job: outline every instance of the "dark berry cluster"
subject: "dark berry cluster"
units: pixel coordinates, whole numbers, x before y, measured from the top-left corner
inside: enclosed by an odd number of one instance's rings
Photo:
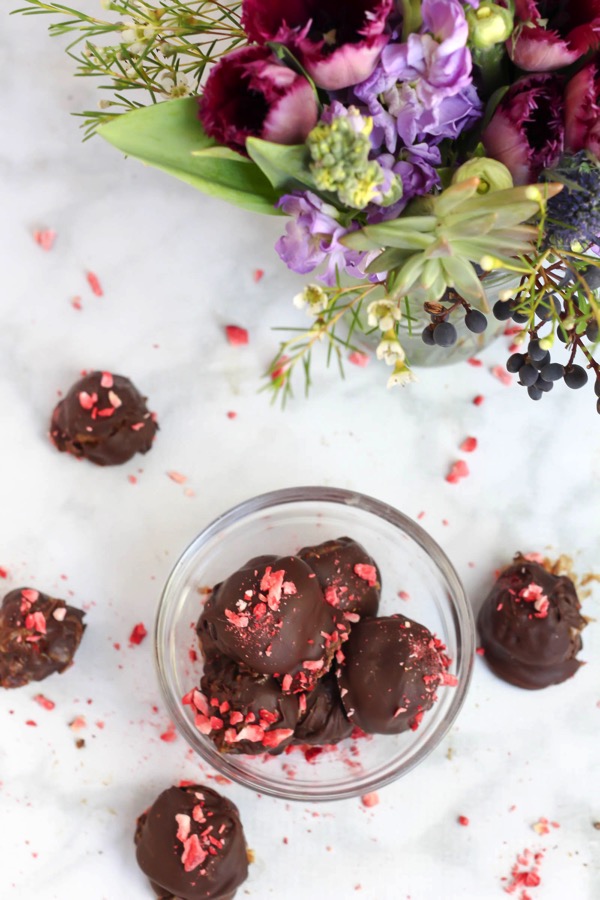
[[[478,310],[470,308],[466,302],[460,299],[448,307],[435,303],[429,303],[425,305],[426,311],[430,313],[431,324],[422,331],[422,340],[429,346],[451,347],[457,342],[458,334],[456,327],[448,319],[451,313],[458,307],[465,311],[464,323],[467,329],[473,333],[480,334],[486,330],[488,323],[486,316]]]

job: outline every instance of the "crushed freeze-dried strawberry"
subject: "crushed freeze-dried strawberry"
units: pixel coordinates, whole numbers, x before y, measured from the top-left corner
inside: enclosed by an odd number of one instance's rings
[[[86,720],[84,716],[76,716],[69,724],[69,728],[73,731],[77,732],[81,730],[87,726]]]
[[[46,634],[46,620],[44,614],[40,611],[32,613],[28,613],[25,619],[25,627],[28,629],[33,630],[41,634]]]
[[[137,645],[141,644],[144,639],[147,635],[147,631],[143,623],[138,623],[133,628],[129,638],[129,643],[132,644]]]
[[[521,333],[524,330],[520,326],[516,325],[512,326],[507,326],[502,333],[506,336],[513,336]]]
[[[265,732],[262,741],[263,746],[267,748],[273,748],[277,747],[285,740],[292,736],[294,732],[290,729],[280,728],[282,729],[275,729]]]
[[[377,582],[377,571],[376,571],[375,565],[356,563],[353,570],[356,575],[363,580],[367,581],[369,586],[374,586]]]
[[[133,484],[133,485],[137,484],[137,479],[135,475],[129,475],[128,478],[129,483]]]
[[[36,694],[33,699],[37,703],[43,708],[50,711],[54,709],[56,705],[54,701],[51,700],[42,694]]]
[[[348,359],[350,363],[359,367],[365,367],[369,364],[370,360],[370,355],[366,353],[358,351],[354,351],[349,354]]]
[[[86,272],[86,277],[93,294],[98,297],[103,296],[103,290],[98,277],[94,272],[90,271]]]
[[[167,728],[167,730],[160,735],[160,739],[165,742],[173,742],[176,740],[177,736],[174,725],[171,721]]]
[[[469,825],[471,823],[470,822],[469,818],[463,815],[460,815],[457,820],[460,825],[465,827]]]
[[[468,466],[464,460],[457,460],[452,465],[450,470],[445,479],[449,483],[454,484],[458,483],[461,479],[466,477],[470,474]]]
[[[483,365],[482,361],[476,358],[471,357],[467,359],[467,363],[472,366],[475,367],[480,367]]]
[[[500,381],[503,385],[511,385],[513,380],[512,377],[503,366],[497,365],[491,369],[491,374]]]
[[[231,420],[236,418],[237,416],[237,412],[233,411],[228,411],[226,414],[227,418],[231,419]]]
[[[225,326],[226,337],[229,344],[233,346],[239,346],[249,344],[249,334],[247,330],[239,326],[232,325]]]
[[[181,859],[185,872],[191,872],[202,864],[206,858],[207,854],[202,848],[199,837],[193,833],[184,843],[184,850]]]
[[[187,482],[187,476],[184,475],[175,470],[171,470],[166,473],[169,478],[173,481],[178,484],[183,484]]]
[[[255,283],[259,283],[261,281],[265,274],[263,269],[259,268],[255,269],[252,276]]]
[[[56,231],[49,229],[42,229],[40,230],[36,230],[33,235],[35,241],[43,250],[47,252],[51,250],[54,244],[57,235]]]
[[[98,401],[98,396],[95,392],[90,395],[88,392],[83,391],[79,393],[79,402],[82,408],[86,410],[92,410],[95,405]]]
[[[71,304],[74,309],[80,312],[83,308],[81,300],[81,297],[77,296],[76,296],[71,299]]]
[[[460,450],[464,452],[473,452],[477,448],[478,444],[477,438],[470,436],[465,439],[460,446]]]
[[[176,814],[175,817],[178,828],[177,834],[176,835],[177,839],[183,843],[189,837],[191,830],[191,819],[189,815],[185,814]]]
[[[473,401],[472,401],[474,405],[479,406],[483,403],[485,399],[483,395],[476,395],[473,399]]]
[[[378,805],[380,801],[379,796],[377,792],[371,792],[364,794],[361,798],[361,802],[364,807],[370,808]]]

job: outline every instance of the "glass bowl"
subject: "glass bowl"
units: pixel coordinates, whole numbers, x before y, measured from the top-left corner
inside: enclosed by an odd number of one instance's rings
[[[178,731],[201,758],[224,776],[255,791],[291,800],[318,801],[348,798],[374,791],[402,776],[421,762],[436,747],[453,723],[465,699],[474,660],[475,630],[472,612],[457,574],[442,550],[420,526],[387,504],[355,492],[328,487],[300,487],[268,493],[245,501],[219,517],[194,539],[176,564],[164,588],[157,612],[154,643],[159,682],[171,717]],[[383,580],[379,615],[404,614],[424,625],[441,638],[452,661],[450,672],[458,677],[458,686],[439,688],[439,701],[426,713],[418,729],[397,735],[378,735],[346,740],[320,753],[304,753],[298,746],[278,756],[220,754],[210,739],[195,729],[191,708],[182,704],[181,698],[199,683],[203,666],[194,629],[209,588],[226,578],[251,557],[267,554],[290,555],[304,546],[343,536],[348,536],[361,543],[378,564]]]

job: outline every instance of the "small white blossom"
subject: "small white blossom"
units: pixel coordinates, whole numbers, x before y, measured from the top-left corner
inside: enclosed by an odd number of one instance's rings
[[[293,298],[293,302],[296,307],[300,309],[308,306],[307,312],[311,316],[318,316],[327,309],[329,302],[327,294],[319,285],[313,284],[309,284],[304,289]]]
[[[367,310],[368,320],[368,325],[372,327],[379,327],[382,332],[391,330],[396,322],[400,320],[401,316],[401,311],[399,305],[389,300],[376,300],[369,304]]]
[[[400,343],[394,339],[387,339],[380,342],[376,350],[376,355],[379,360],[384,360],[387,365],[395,365],[398,363],[403,363],[405,357],[405,353]]]
[[[171,99],[175,99],[189,96],[191,91],[188,79],[185,74],[177,72],[174,78],[171,73],[163,72],[159,76],[163,92],[168,95]]]
[[[397,365],[396,366],[392,374],[389,378],[387,384],[388,389],[397,386],[404,386],[412,382],[417,382],[417,378],[410,368],[403,364]]]

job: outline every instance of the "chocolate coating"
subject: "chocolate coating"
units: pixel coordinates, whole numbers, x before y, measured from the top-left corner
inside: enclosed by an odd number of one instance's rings
[[[367,733],[393,734],[417,729],[423,715],[437,699],[436,690],[442,684],[454,685],[457,681],[446,673],[450,663],[444,653],[445,647],[426,627],[400,615],[361,620],[353,627],[348,640],[343,647],[345,661],[338,672],[342,700],[349,719]]]
[[[575,658],[582,647],[581,631],[587,623],[580,613],[580,605],[573,582],[567,577],[553,575],[538,563],[518,557],[515,563],[502,572],[480,610],[478,624],[485,660],[497,676],[518,687],[533,690],[560,683],[573,676],[582,663]]]
[[[137,862],[161,900],[230,900],[247,877],[248,865],[245,837],[237,808],[234,804],[210,788],[200,785],[191,785],[183,787],[172,787],[162,792],[150,808],[138,818],[135,836]]]
[[[313,691],[306,695],[306,711],[302,716],[295,730],[294,743],[318,745],[335,744],[351,735],[353,726],[347,717],[341,700],[337,677],[332,671],[321,678]]]
[[[21,588],[12,591],[5,596],[0,611],[0,686],[6,688],[20,687],[34,681],[41,681],[56,672],[62,672],[70,666],[85,629],[83,622],[84,613],[76,608],[31,588]]]
[[[334,615],[339,622],[344,620],[343,612],[355,613],[361,616],[375,616],[378,610],[381,591],[381,575],[374,560],[359,543],[348,537],[341,537],[315,546],[305,547],[299,551],[298,556],[310,566],[317,576],[326,600],[335,610]]]
[[[196,711],[196,724],[203,733],[207,734],[220,750],[228,753],[255,754],[266,752],[272,755],[281,753],[292,741],[299,714],[298,694],[284,694],[278,681],[267,675],[254,675],[241,669],[232,661],[220,655],[211,657],[206,664],[201,681],[201,692],[193,692],[190,700]]]
[[[78,458],[85,458],[99,466],[118,465],[127,462],[137,453],[146,453],[151,448],[158,426],[147,408],[145,399],[128,378],[96,371],[87,375],[74,384],[64,398],[58,403],[53,412],[50,429],[50,438],[59,451],[67,452]]]
[[[317,578],[307,564],[296,557],[289,556],[277,559],[263,569],[252,567],[238,570],[224,581],[204,609],[203,624],[221,653],[257,674],[274,675],[280,679],[285,692],[311,689],[328,668],[339,641],[330,607],[324,600]]]

